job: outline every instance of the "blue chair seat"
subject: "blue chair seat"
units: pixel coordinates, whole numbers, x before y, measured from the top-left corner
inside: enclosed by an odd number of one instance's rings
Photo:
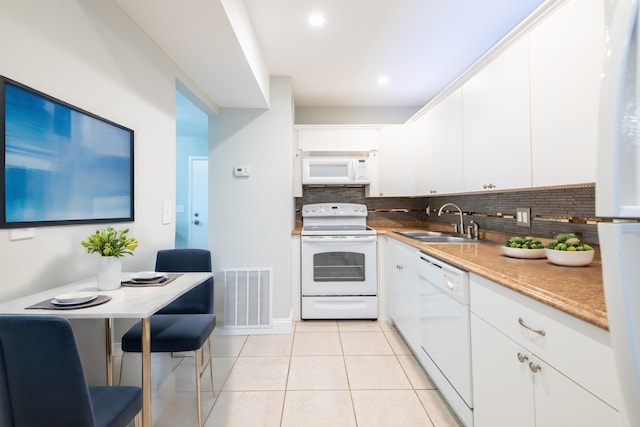
[[[94,386],[89,388],[89,392],[93,405],[96,427],[119,426],[127,426],[131,420],[135,417],[142,407],[142,396],[140,387],[120,386],[116,388],[108,386]]]
[[[172,352],[195,351],[202,347],[216,326],[216,316],[212,314],[191,314],[187,315],[173,314],[159,314],[152,316],[150,320],[151,330],[151,352]],[[141,352],[142,325],[139,321],[123,335],[121,344],[123,352]]]

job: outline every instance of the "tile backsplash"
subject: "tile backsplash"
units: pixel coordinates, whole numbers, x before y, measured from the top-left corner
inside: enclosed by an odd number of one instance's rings
[[[366,204],[369,211],[368,221],[395,221],[400,224],[426,220],[450,224],[459,222],[459,216],[452,214],[437,215],[439,208],[446,203],[454,203],[463,210],[465,225],[472,219],[478,223],[481,229],[496,231],[511,235],[527,235],[550,238],[559,233],[572,232],[580,235],[582,240],[590,244],[598,244],[597,229],[597,222],[612,220],[608,218],[599,218],[595,216],[595,184],[590,184],[570,186],[537,188],[518,190],[498,191],[423,197],[366,197],[364,187],[319,187],[307,186],[303,187],[303,196],[296,199],[296,219],[301,220],[300,209],[304,204],[327,202],[345,202]],[[531,227],[523,227],[516,224],[516,216],[517,208],[531,208]],[[429,216],[425,213],[428,206]]]

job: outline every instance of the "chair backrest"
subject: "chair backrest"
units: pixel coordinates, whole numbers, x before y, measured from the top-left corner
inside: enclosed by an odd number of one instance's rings
[[[74,333],[68,320],[56,316],[0,315],[0,364],[0,387],[5,386],[9,392],[0,391],[0,408],[3,412],[9,407],[9,416],[0,415],[0,425],[31,426],[96,426],[92,404],[81,360],[78,351]]]
[[[159,250],[157,254],[155,270],[159,272],[212,272],[211,254],[209,250],[201,249],[169,249],[167,250]],[[158,314],[212,314],[214,310],[214,282],[212,277],[195,288],[180,297],[159,311]]]
[[[7,378],[6,368],[4,360],[4,354],[1,341],[0,343],[0,427],[12,427],[14,426],[9,389]]]

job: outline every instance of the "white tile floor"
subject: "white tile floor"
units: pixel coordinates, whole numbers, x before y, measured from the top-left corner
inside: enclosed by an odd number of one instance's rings
[[[214,334],[212,343],[214,376],[214,392],[212,396],[208,372],[203,377],[203,410],[206,427],[257,426],[356,426],[363,427],[414,426],[457,427],[461,425],[443,401],[413,355],[393,327],[385,323],[373,321],[307,321],[296,323],[294,333],[289,335],[234,336]],[[193,357],[181,360],[176,371],[176,396],[163,410],[156,426],[185,427],[196,424]]]

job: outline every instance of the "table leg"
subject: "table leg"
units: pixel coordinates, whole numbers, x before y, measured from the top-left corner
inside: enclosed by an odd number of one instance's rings
[[[150,317],[142,318],[142,392],[143,398],[142,421],[143,427],[151,427],[152,412],[151,409],[151,359],[150,326]]]
[[[112,318],[106,318],[105,321],[105,335],[106,343],[105,341],[106,351],[106,382],[108,386],[113,386],[113,357],[112,340],[113,322]]]

